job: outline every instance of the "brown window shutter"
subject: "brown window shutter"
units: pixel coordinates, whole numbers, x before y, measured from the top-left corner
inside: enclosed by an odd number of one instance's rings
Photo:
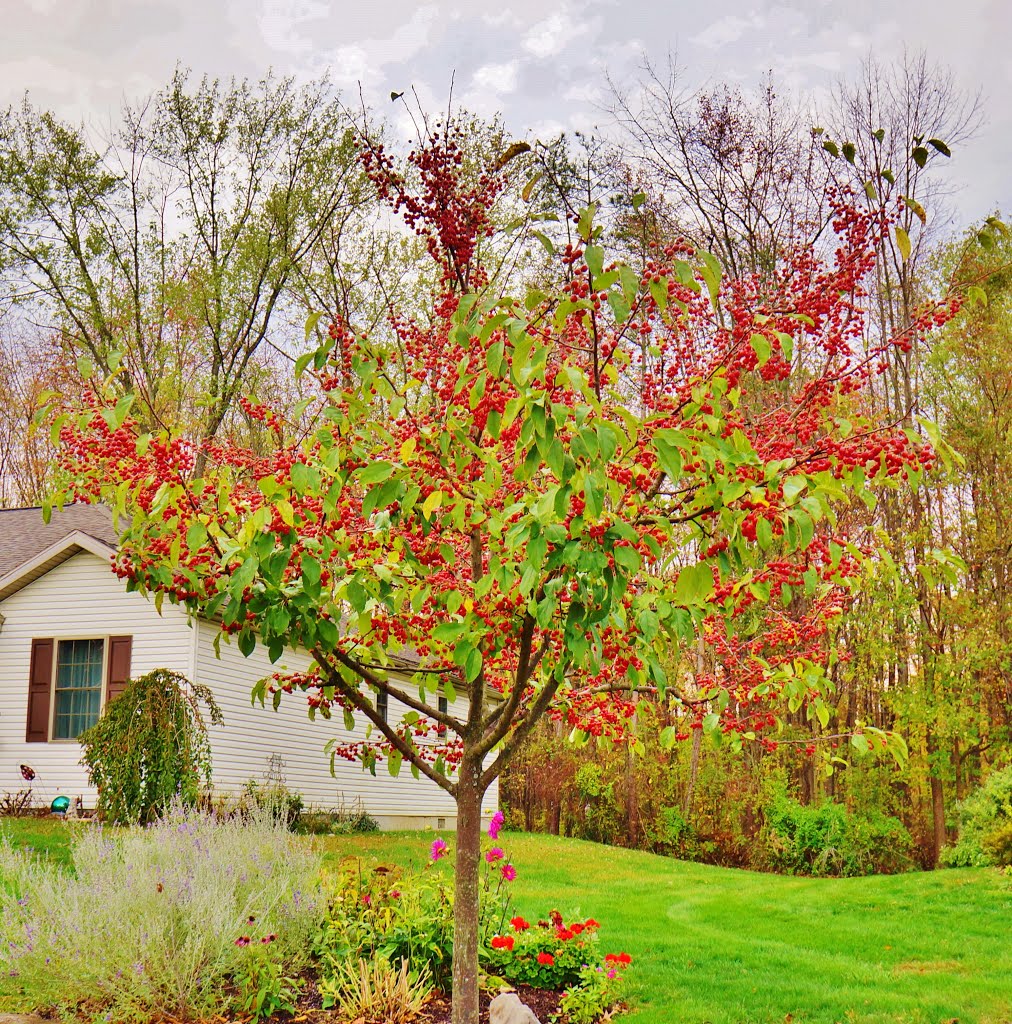
[[[45,742],[49,741],[50,711],[52,694],[54,639],[32,639],[26,736],[26,742]]]
[[[106,696],[107,703],[121,694],[130,678],[131,670],[132,636],[114,636],[109,638],[108,671],[107,675]]]

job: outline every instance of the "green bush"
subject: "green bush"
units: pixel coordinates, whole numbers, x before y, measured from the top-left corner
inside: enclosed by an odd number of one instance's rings
[[[983,786],[977,789],[958,805],[959,823],[959,838],[955,845],[942,850],[941,861],[944,865],[954,867],[984,866],[1003,862],[995,859],[1004,847],[1000,837],[991,841],[991,837],[996,837],[1012,824],[1012,766],[989,775]]]
[[[998,829],[984,836],[982,844],[992,863],[998,866],[1005,867],[1012,866],[1012,821],[1009,821]]]
[[[380,867],[364,874],[358,861],[347,860],[328,884],[328,910],[325,921],[317,937],[316,951],[323,980],[343,977],[345,965],[362,957],[369,959],[381,958],[394,965],[404,961],[416,976],[426,976],[440,989],[448,989],[451,975],[453,928],[452,894],[440,876],[431,873],[409,874],[397,868]]]
[[[78,737],[83,747],[82,762],[87,769],[90,782],[99,789],[98,812],[102,819],[117,823],[148,823],[155,820],[176,799],[193,806],[211,777],[211,758],[206,726],[199,706],[205,705],[212,724],[222,724],[222,716],[209,689],[167,669],[157,669],[127,684],[121,695],[109,703],[97,723]]]
[[[302,811],[298,818],[297,829],[300,833],[312,835],[342,835],[367,834],[379,831],[379,824],[365,809],[359,801],[350,807],[342,806],[331,810],[311,809]]]
[[[903,871],[912,865],[913,840],[899,819],[875,812],[859,815],[849,813],[842,805],[827,801],[816,805],[805,806],[785,794],[779,794],[766,809],[763,824],[753,852],[753,867],[791,874],[849,877]]]

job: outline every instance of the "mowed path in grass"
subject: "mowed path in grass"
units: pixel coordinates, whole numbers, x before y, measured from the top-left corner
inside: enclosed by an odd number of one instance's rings
[[[602,951],[627,951],[635,958],[627,995],[636,1008],[629,1024],[781,1024],[785,1021],[852,1024],[939,1024],[957,1019],[962,1024],[1010,1024],[1012,1020],[1012,879],[990,870],[945,871],[841,880],[793,878],[710,867],[578,841],[542,836],[505,834],[500,838],[517,867],[516,908],[531,920],[557,907],[567,919],[593,916],[602,923]],[[356,853],[371,863],[424,863],[432,836],[391,834],[323,840],[329,860]]]
[[[515,888],[518,911],[534,921],[556,907],[569,919],[593,916],[602,923],[602,952],[628,951],[635,959],[629,976],[630,1024],[922,1024],[1012,1024],[1012,879],[992,870],[945,871],[841,880],[793,878],[709,867],[591,843],[536,835],[504,834],[499,838],[519,870]],[[392,863],[426,866],[433,833],[389,833],[315,840],[331,866],[349,854],[361,858],[364,867]],[[8,821],[3,829],[16,845],[32,845],[42,856],[67,865],[72,826],[54,822]],[[451,877],[449,859],[429,868]],[[452,850],[453,833],[443,833]]]

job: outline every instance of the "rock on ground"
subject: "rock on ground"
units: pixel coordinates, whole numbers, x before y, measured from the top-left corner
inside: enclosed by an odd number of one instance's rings
[[[490,1024],[540,1024],[539,1020],[527,1005],[523,1003],[515,993],[502,993],[491,1000],[489,1018]]]

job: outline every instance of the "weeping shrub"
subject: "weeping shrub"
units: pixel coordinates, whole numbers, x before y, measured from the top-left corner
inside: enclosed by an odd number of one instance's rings
[[[121,694],[106,707],[98,722],[79,737],[83,750],[82,763],[87,767],[90,782],[99,789],[98,812],[103,819],[119,823],[148,823],[157,819],[176,797],[188,806],[196,802],[202,788],[211,782],[211,752],[201,706],[205,705],[212,725],[222,725],[222,715],[208,686],[192,683],[183,676],[166,669],[157,669],[129,682]]]

